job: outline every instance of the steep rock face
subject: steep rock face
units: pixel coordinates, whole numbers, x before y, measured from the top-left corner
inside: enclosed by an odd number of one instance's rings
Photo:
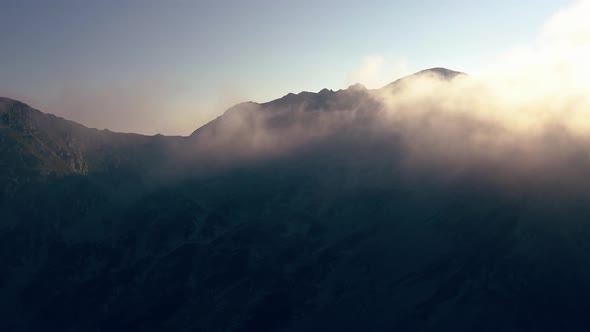
[[[12,192],[21,185],[42,176],[52,174],[70,174],[78,170],[71,165],[78,165],[80,170],[86,170],[86,164],[83,157],[75,154],[75,149],[69,148],[63,141],[59,143],[50,138],[38,123],[39,117],[50,117],[30,108],[26,105],[12,100],[2,99],[0,103],[0,167],[2,171],[0,177],[0,183],[5,194]]]
[[[123,134],[88,128],[74,122],[63,119],[50,114],[45,114],[23,103],[5,98],[0,98],[0,167],[3,171],[0,182],[5,191],[12,191],[21,184],[49,176],[80,175],[87,175],[91,173],[120,172],[133,172],[139,175],[150,172],[169,159],[166,154],[170,147],[174,146],[180,138],[155,136],[151,137],[134,134]]]

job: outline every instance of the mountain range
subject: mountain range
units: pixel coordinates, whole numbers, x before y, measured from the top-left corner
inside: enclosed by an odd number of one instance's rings
[[[148,136],[93,129],[31,108],[24,103],[0,97],[0,330],[5,331],[361,331],[524,331],[587,330],[590,322],[585,309],[590,306],[590,271],[587,267],[590,205],[584,195],[569,200],[548,191],[530,191],[526,185],[506,190],[490,183],[489,168],[448,169],[432,163],[413,163],[412,137],[423,135],[408,126],[390,125],[401,119],[389,113],[389,103],[398,101],[408,82],[428,75],[446,85],[467,75],[440,67],[422,71],[373,91],[357,84],[343,90],[293,93],[267,103],[242,102],[186,137]]]

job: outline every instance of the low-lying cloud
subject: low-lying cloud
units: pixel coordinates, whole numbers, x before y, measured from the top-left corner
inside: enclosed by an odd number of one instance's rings
[[[244,104],[228,111],[224,117],[199,133],[195,141],[199,151],[208,151],[210,155],[225,156],[229,160],[236,156],[247,157],[278,156],[303,147],[329,141],[346,142],[339,138],[348,137],[348,142],[379,138],[395,140],[402,147],[399,158],[406,171],[419,173],[422,168],[447,177],[478,177],[494,185],[534,188],[550,184],[554,190],[579,193],[590,184],[587,175],[590,165],[590,71],[584,60],[590,58],[590,27],[586,18],[590,13],[590,1],[580,1],[558,13],[546,23],[535,43],[506,53],[488,68],[473,75],[460,75],[450,80],[434,73],[418,75],[403,80],[393,87],[369,91],[356,86],[337,92],[323,91],[317,94],[292,95],[270,104]],[[352,155],[355,149],[349,146]]]

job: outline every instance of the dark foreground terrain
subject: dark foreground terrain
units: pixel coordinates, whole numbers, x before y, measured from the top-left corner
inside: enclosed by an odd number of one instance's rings
[[[380,113],[384,107],[374,93],[396,94],[400,81],[376,91],[353,86],[346,90],[291,94],[267,104],[239,104],[188,137],[143,136],[92,129],[40,112],[11,99],[0,99],[0,331],[504,331],[589,331],[590,327],[590,200],[585,190],[556,191],[543,182],[513,181],[510,188],[499,186],[488,177],[495,169],[479,168],[447,171],[434,164],[407,165],[408,144],[401,130],[381,129]],[[449,81],[461,74],[435,68],[426,73]]]

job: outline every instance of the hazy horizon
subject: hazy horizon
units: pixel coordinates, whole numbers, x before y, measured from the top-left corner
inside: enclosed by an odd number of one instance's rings
[[[33,1],[3,1],[0,18],[5,50],[0,53],[0,96],[21,100],[41,110],[99,129],[147,134],[186,135],[221,114],[230,106],[245,101],[263,102],[273,100],[291,92],[318,91],[324,88],[339,90],[357,82],[374,89],[417,71],[433,67],[443,67],[482,77],[494,66],[513,63],[505,60],[505,54],[536,44],[544,27],[557,12],[576,3],[571,1],[528,1],[515,4],[505,0],[483,5],[466,1],[430,2],[418,5],[409,1],[356,3],[328,1],[296,4],[261,1],[248,2],[178,1],[167,3],[130,1],[123,4],[108,1],[84,5],[69,1],[49,3]]]

